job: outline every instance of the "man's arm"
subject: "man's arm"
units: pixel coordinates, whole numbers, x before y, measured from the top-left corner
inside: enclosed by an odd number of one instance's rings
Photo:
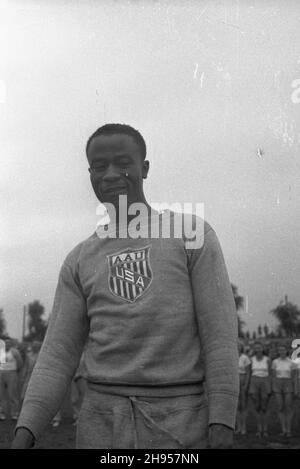
[[[34,436],[33,435],[30,430],[24,427],[18,427],[15,434],[15,437],[11,446],[11,449],[29,449],[33,447],[35,442]]]
[[[232,448],[233,444],[233,429],[230,427],[225,426],[222,424],[213,424],[209,426],[209,442],[210,448],[215,449],[227,449]]]
[[[64,397],[68,387],[77,368],[89,329],[86,307],[86,302],[79,283],[70,265],[65,263],[61,269],[53,306],[45,339],[30,380],[17,426],[16,436],[13,445],[28,447],[29,438],[26,429],[30,431],[35,439],[39,438],[45,428],[51,421],[57,412]],[[25,429],[20,432],[20,426]]]
[[[210,443],[212,447],[220,447],[220,441],[224,438],[226,448],[232,445],[232,436],[235,425],[235,419],[239,389],[238,372],[237,331],[237,315],[231,286],[220,245],[214,231],[210,228],[205,234],[203,247],[189,251],[190,259],[189,268],[198,323],[201,346],[204,354],[205,372],[209,409]]]

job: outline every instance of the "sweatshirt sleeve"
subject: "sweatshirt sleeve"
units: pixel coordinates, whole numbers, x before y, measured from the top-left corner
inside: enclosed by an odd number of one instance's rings
[[[70,265],[65,262],[61,269],[55,295],[53,307],[46,335],[29,383],[20,415],[16,427],[27,427],[37,440],[44,430],[59,410],[69,385],[77,368],[89,329],[86,306],[86,302],[79,283]]]
[[[189,250],[189,267],[195,307],[198,322],[201,345],[204,356],[206,388],[208,397],[209,413],[209,424],[223,424],[234,429],[238,395],[238,359],[237,336],[237,315],[232,290],[219,241],[213,229],[209,227],[204,236],[202,248]]]

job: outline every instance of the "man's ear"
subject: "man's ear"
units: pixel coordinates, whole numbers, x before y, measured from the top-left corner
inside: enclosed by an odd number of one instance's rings
[[[144,180],[145,178],[146,180],[147,176],[149,169],[149,161],[147,160],[146,159],[143,163],[142,176]]]

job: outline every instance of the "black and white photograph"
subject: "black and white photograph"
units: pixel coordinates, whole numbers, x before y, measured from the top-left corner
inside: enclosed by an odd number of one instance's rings
[[[300,23],[300,1],[269,0],[0,0],[0,136],[1,148],[0,195],[0,449],[98,450],[98,463],[135,465],[144,453],[144,463],[200,463],[202,449],[300,449]]]

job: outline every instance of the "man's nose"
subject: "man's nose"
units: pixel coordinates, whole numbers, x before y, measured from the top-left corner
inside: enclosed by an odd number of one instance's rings
[[[117,168],[111,165],[111,166],[108,167],[103,177],[103,180],[106,181],[111,181],[118,180],[120,177],[120,173]]]

